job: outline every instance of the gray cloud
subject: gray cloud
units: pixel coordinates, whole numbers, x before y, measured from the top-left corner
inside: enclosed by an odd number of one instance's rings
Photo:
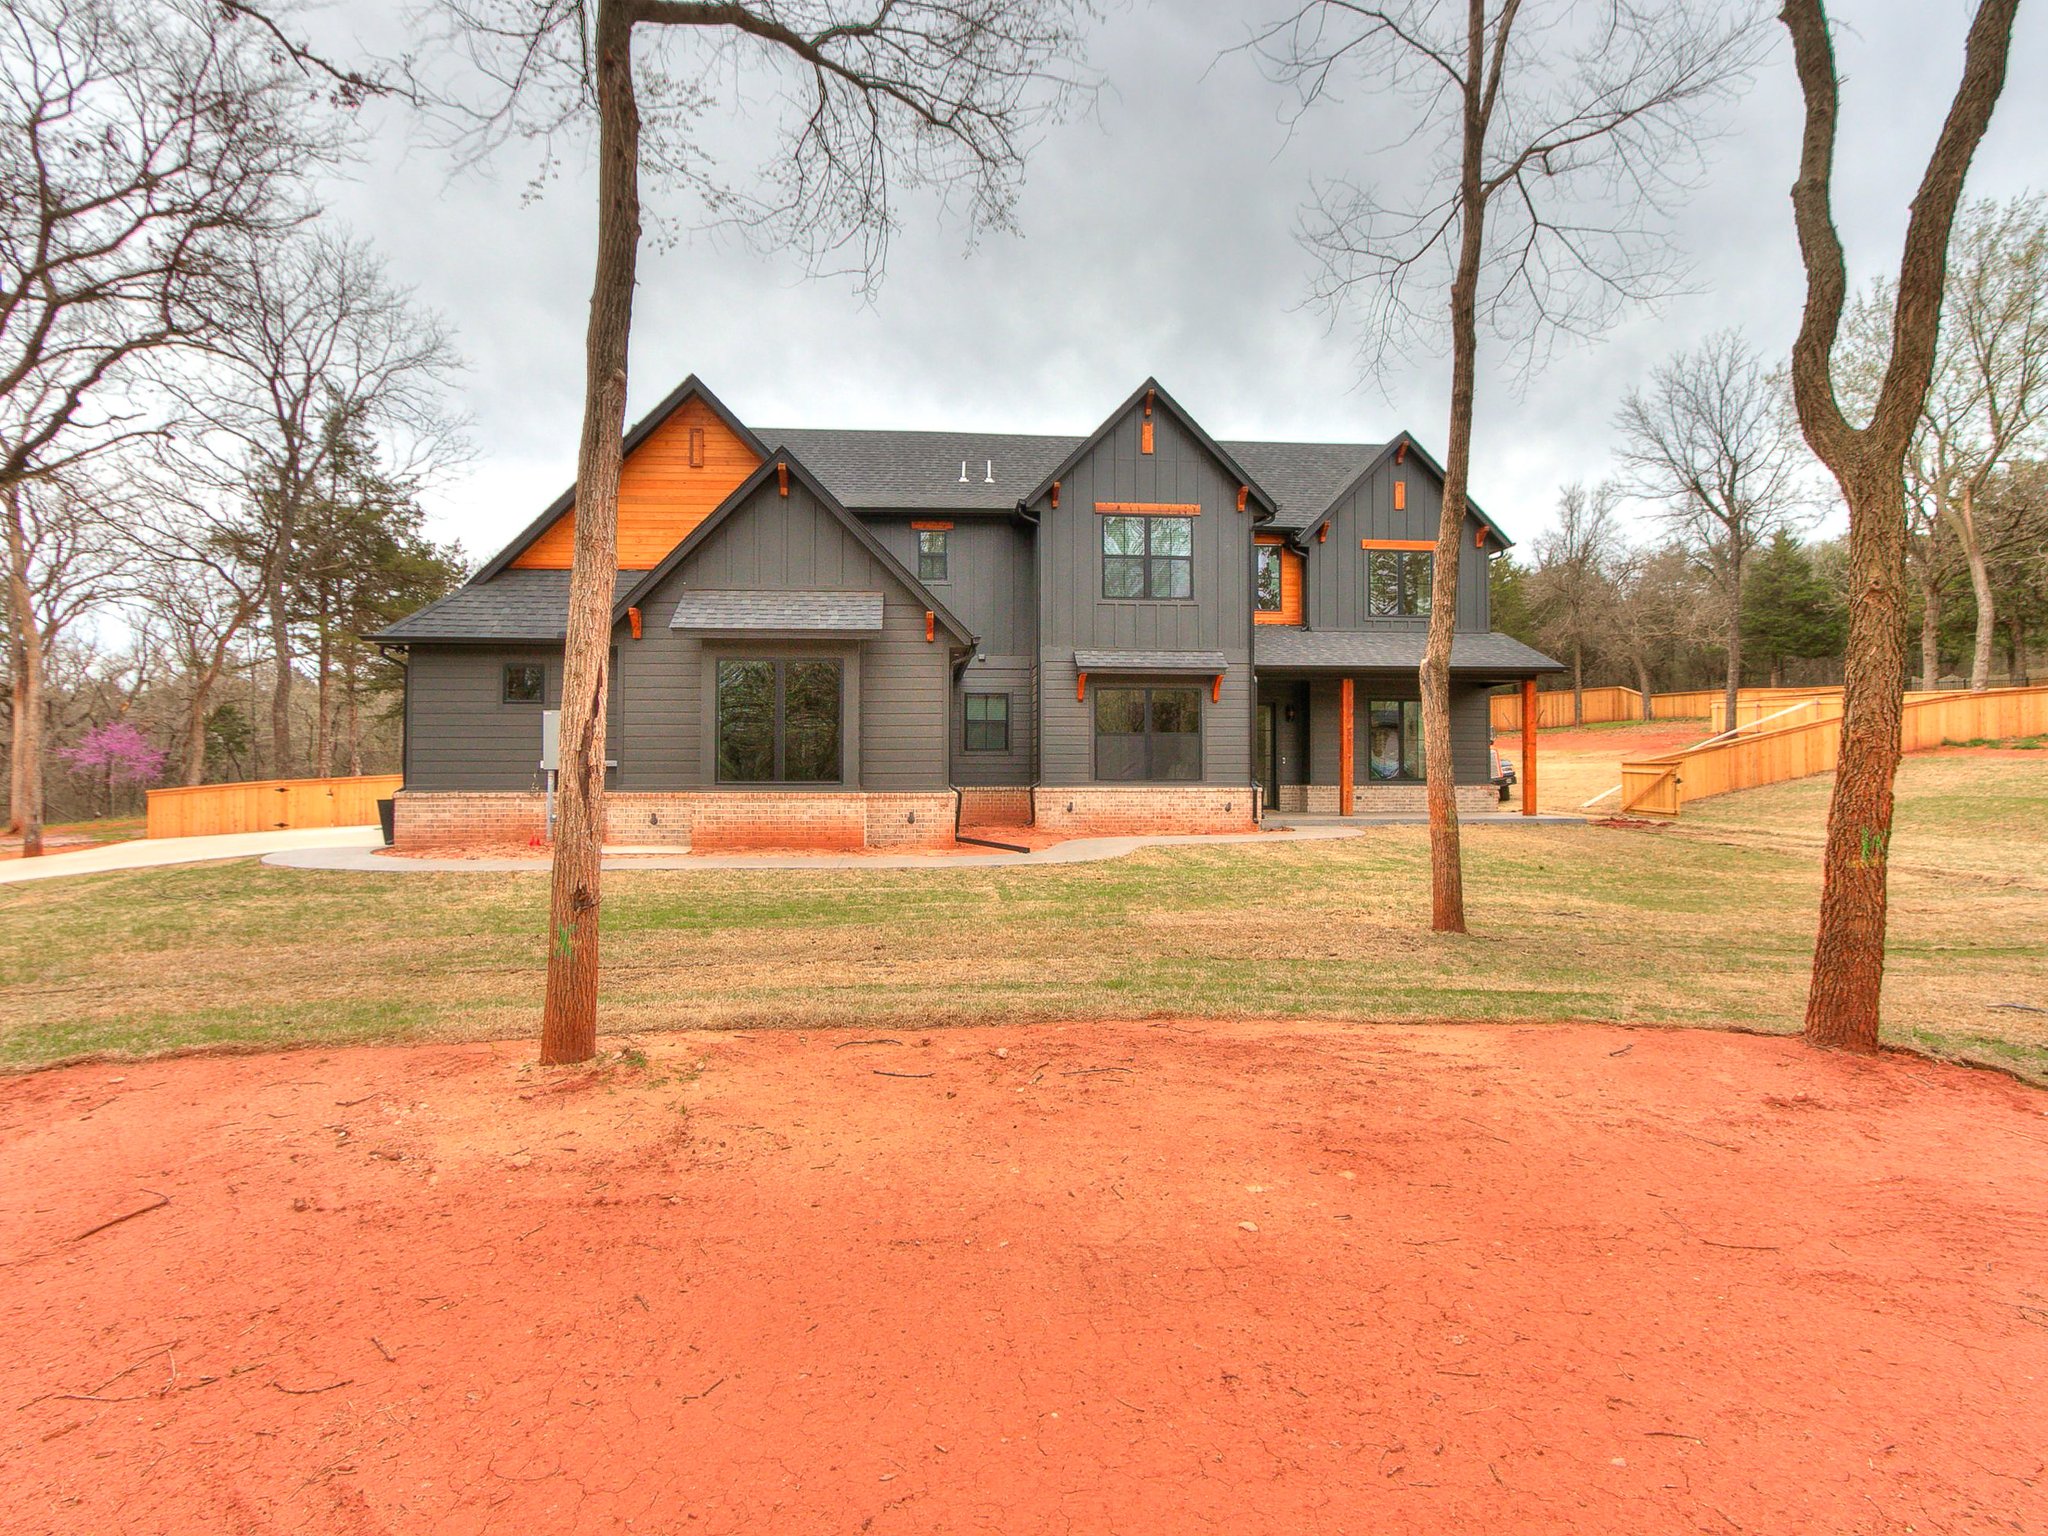
[[[911,205],[879,297],[865,305],[843,279],[806,280],[787,260],[701,235],[642,253],[629,414],[637,414],[689,371],[701,374],[746,420],[771,425],[948,427],[1086,432],[1144,375],[1155,372],[1216,435],[1378,440],[1401,426],[1442,445],[1448,377],[1440,356],[1412,355],[1381,379],[1359,380],[1351,332],[1300,306],[1312,270],[1292,232],[1311,175],[1399,179],[1408,161],[1368,153],[1398,131],[1391,102],[1361,97],[1320,111],[1290,136],[1280,94],[1245,57],[1224,55],[1262,8],[1215,0],[1165,0],[1112,15],[1093,53],[1109,84],[1095,116],[1050,130],[1031,164],[1016,237],[990,237],[972,255],[926,204]],[[360,174],[330,191],[328,208],[380,244],[396,272],[453,321],[473,367],[464,387],[480,457],[429,500],[435,530],[481,554],[497,546],[573,477],[593,220],[588,166],[572,162],[536,202],[522,197],[528,167],[515,152],[489,178],[460,174],[388,121]],[[1673,235],[1694,263],[1692,291],[1618,326],[1597,345],[1570,348],[1521,389],[1498,356],[1483,357],[1473,494],[1524,542],[1547,521],[1559,482],[1606,472],[1617,398],[1662,356],[1730,323],[1775,353],[1789,346],[1803,292],[1787,197],[1795,160],[1799,99],[1780,43],[1715,149],[1711,180],[1682,212]],[[1893,265],[1914,184],[1952,92],[1970,7],[1961,0],[1874,0],[1844,10],[1844,118],[1837,215],[1859,275]],[[2007,196],[2038,183],[2048,101],[2028,84],[2048,65],[2048,33],[2024,11],[2009,86],[1970,182],[1973,196]]]

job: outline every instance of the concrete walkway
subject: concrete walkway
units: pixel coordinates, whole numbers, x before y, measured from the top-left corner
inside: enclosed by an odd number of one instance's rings
[[[262,855],[289,850],[322,850],[340,853],[366,850],[381,843],[381,831],[375,826],[280,831],[181,838],[144,839],[52,853],[39,858],[0,860],[0,884],[20,883],[72,876],[179,865]]]
[[[1341,817],[1289,816],[1272,818],[1262,832],[1234,834],[1125,836],[1073,839],[1020,854],[996,851],[966,853],[694,855],[686,852],[610,854],[601,861],[606,872],[638,870],[695,871],[732,870],[936,870],[1072,864],[1114,859],[1145,848],[1334,840],[1358,836],[1376,826],[1425,824],[1420,816]],[[543,871],[550,866],[546,857],[446,858],[389,856],[364,846],[303,848],[267,854],[265,863],[280,867],[378,873]],[[1464,818],[1463,825],[1580,824],[1584,819],[1576,816],[1502,814]]]

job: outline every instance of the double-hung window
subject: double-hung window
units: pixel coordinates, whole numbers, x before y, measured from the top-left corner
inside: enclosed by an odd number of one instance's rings
[[[1199,780],[1202,774],[1200,689],[1177,687],[1104,687],[1093,690],[1095,705],[1095,762],[1097,780],[1155,782]]]
[[[1416,700],[1374,700],[1368,706],[1369,771],[1374,780],[1423,780],[1425,776],[1420,703]]]
[[[1180,600],[1192,598],[1193,517],[1112,515],[1102,517],[1103,597],[1110,599]]]
[[[921,530],[917,532],[918,578],[925,583],[946,583],[949,579],[949,535],[946,531]]]
[[[716,773],[719,783],[837,783],[841,777],[842,664],[834,659],[743,659],[721,659],[717,664]]]
[[[1430,613],[1433,572],[1433,552],[1372,549],[1367,551],[1368,610],[1372,616],[1426,616]]]
[[[1005,752],[1009,750],[1009,708],[1010,696],[1006,693],[968,693],[965,697],[963,731],[963,746],[966,751]]]

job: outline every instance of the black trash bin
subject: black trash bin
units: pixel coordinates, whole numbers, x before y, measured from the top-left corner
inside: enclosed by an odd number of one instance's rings
[[[394,800],[386,798],[376,801],[384,846],[390,847],[394,841]]]

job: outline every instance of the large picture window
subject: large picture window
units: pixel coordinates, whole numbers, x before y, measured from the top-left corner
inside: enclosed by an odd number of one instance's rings
[[[841,776],[841,663],[836,660],[725,659],[717,663],[716,779],[721,783],[837,783]]]
[[[1200,689],[1107,687],[1094,690],[1096,779],[1115,781],[1194,781],[1202,777]]]
[[[1279,612],[1283,605],[1282,561],[1280,545],[1260,545],[1255,548],[1255,587],[1256,609],[1260,612]]]
[[[1192,597],[1192,567],[1193,517],[1118,516],[1102,517],[1103,597],[1113,599],[1187,599]]]
[[[917,533],[918,563],[918,578],[923,583],[946,583],[949,579],[949,534],[944,531],[922,530]]]
[[[1416,700],[1389,701],[1377,700],[1369,703],[1369,771],[1374,780],[1423,780],[1425,776],[1420,702]]]
[[[1433,578],[1433,553],[1421,551],[1369,550],[1367,554],[1367,583],[1370,614],[1374,616],[1427,616],[1431,609],[1431,586]]]
[[[965,696],[965,713],[963,727],[963,746],[966,751],[1008,752],[1009,748],[1009,695],[1005,693],[970,693]]]

